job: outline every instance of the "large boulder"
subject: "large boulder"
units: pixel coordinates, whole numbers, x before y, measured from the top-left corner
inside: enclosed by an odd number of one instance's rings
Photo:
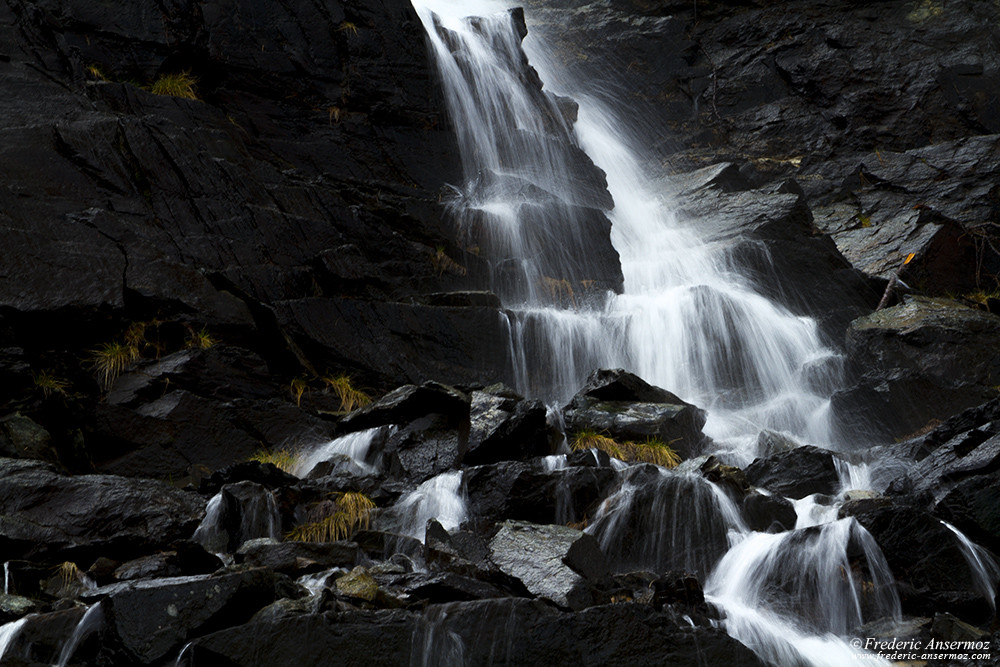
[[[251,569],[246,571],[216,576],[181,577],[144,581],[110,587],[110,594],[99,603],[104,617],[103,641],[97,661],[113,656],[111,664],[152,664],[179,650],[188,639],[215,628],[238,625],[247,621],[257,610],[274,601],[278,593],[280,577],[265,569]],[[78,651],[73,658],[79,661],[82,657]]]
[[[649,438],[658,438],[685,457],[695,454],[704,439],[701,429],[705,422],[705,412],[663,389],[650,385],[633,374],[617,368],[617,370],[597,370],[589,376],[584,386],[563,409],[567,433],[585,430],[595,430],[621,441],[644,441]]]
[[[609,574],[607,564],[596,540],[591,536],[569,527],[553,525],[541,525],[517,521],[505,521],[490,542],[491,559],[502,572],[520,581],[529,592],[536,596],[550,601],[561,607],[578,610],[600,603],[602,596],[598,587],[606,585]]]
[[[95,558],[99,555],[128,557],[190,536],[204,513],[205,501],[196,494],[180,490],[158,481],[101,475],[67,476],[60,474],[50,465],[39,462],[0,458],[0,543],[7,558],[57,558],[64,560]]]
[[[467,451],[462,462],[467,465],[480,465],[505,460],[516,460],[549,454],[551,450],[546,424],[546,408],[540,400],[527,400],[502,385],[472,392],[470,410],[470,431]]]
[[[848,357],[855,381],[854,386],[834,396],[834,407],[843,421],[857,428],[874,429],[887,440],[912,434],[932,420],[942,420],[995,397],[997,380],[1000,375],[1000,317],[946,299],[909,297],[904,304],[877,311],[852,323],[847,336]]]

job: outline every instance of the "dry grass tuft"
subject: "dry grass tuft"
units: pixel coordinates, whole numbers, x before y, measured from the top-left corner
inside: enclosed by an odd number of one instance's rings
[[[196,94],[197,78],[191,75],[190,70],[178,73],[161,75],[150,87],[150,92],[157,95],[163,95],[189,99],[198,99]]]
[[[335,377],[331,376],[327,376],[322,379],[329,389],[335,393],[340,401],[340,406],[342,411],[349,412],[355,409],[369,405],[372,401],[371,397],[365,392],[354,387],[351,378],[346,375],[342,374]]]
[[[376,508],[375,504],[366,494],[350,491],[338,494],[332,503],[321,503],[321,510],[327,514],[318,520],[299,525],[286,535],[286,540],[308,542],[330,542],[348,538],[359,529],[367,529],[370,524],[371,514]]]
[[[271,463],[281,470],[291,473],[300,461],[300,455],[286,448],[275,450],[271,450],[263,449],[250,456],[248,460],[263,463]]]
[[[100,383],[103,389],[108,390],[125,369],[139,358],[139,350],[136,346],[114,341],[102,345],[95,350],[91,351],[90,363],[97,374]]]
[[[641,462],[652,463],[667,468],[674,468],[681,462],[681,458],[669,445],[658,438],[649,437],[643,442],[624,441],[620,443],[606,435],[601,434],[591,429],[578,431],[571,442],[571,449],[576,450],[597,449],[606,453],[610,456],[626,462]]]

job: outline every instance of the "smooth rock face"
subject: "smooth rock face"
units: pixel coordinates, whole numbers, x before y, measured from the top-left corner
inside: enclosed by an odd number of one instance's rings
[[[530,524],[526,522],[506,521],[490,543],[491,559],[503,572],[521,581],[527,590],[562,607],[577,610],[591,606],[599,601],[591,587],[608,576],[607,564],[594,537],[564,526]]]
[[[834,407],[849,424],[859,428],[880,429],[883,437],[901,437],[923,428],[931,419],[941,420],[995,397],[996,380],[1000,375],[1000,317],[947,300],[911,297],[902,305],[884,309],[853,322],[847,336],[849,363],[853,367],[856,385],[834,397]]]
[[[116,554],[131,555],[138,550],[190,536],[204,512],[205,501],[195,494],[179,490],[157,481],[100,475],[66,476],[57,473],[52,466],[41,462],[0,459],[0,538],[6,557],[80,556]]]

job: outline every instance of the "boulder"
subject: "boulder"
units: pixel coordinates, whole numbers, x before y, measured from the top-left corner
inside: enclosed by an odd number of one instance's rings
[[[993,594],[988,597],[984,594],[964,548],[958,536],[938,519],[922,509],[898,502],[893,504],[863,505],[845,509],[872,535],[884,555],[896,581],[904,613],[919,615],[932,615],[937,612],[946,611],[973,623],[983,622],[993,616]]]
[[[187,640],[212,629],[245,623],[259,609],[275,600],[279,580],[274,573],[264,569],[254,569],[211,577],[180,577],[138,582],[116,589],[100,603],[104,613],[107,632],[102,654],[118,655],[118,661],[129,658],[135,664],[148,664],[156,662],[180,649]],[[75,655],[76,661],[82,657],[79,651]]]
[[[684,457],[689,457],[696,453],[704,437],[700,431],[705,422],[705,412],[665,390],[650,385],[632,374],[619,369],[595,371],[563,411],[567,433],[585,430],[595,430],[621,441],[644,441],[648,438],[659,438]]]
[[[377,400],[347,415],[341,422],[343,428],[350,431],[356,431],[391,424],[402,425],[431,414],[441,414],[459,418],[468,415],[470,399],[466,394],[452,387],[435,382],[428,382],[421,385],[404,385],[386,394]]]
[[[245,541],[259,538],[276,538],[281,535],[282,519],[274,496],[270,490],[253,482],[244,481],[226,485],[208,502],[203,520],[194,532],[192,539],[213,553],[235,553]]]
[[[507,519],[517,519],[539,523],[562,523],[582,521],[586,515],[593,515],[606,492],[614,483],[617,476],[609,464],[601,467],[592,465],[572,466],[555,470],[540,470],[534,465],[521,462],[506,462],[497,464],[470,468],[465,471],[464,480],[469,497],[469,513],[474,522],[490,524]]]
[[[904,437],[924,427],[931,419],[942,420],[994,398],[996,379],[1000,374],[1000,317],[944,299],[909,297],[904,304],[884,309],[852,322],[847,338],[848,356],[855,380],[854,386],[834,396],[834,409],[850,427],[873,429],[887,440]]]
[[[597,588],[606,584],[609,574],[606,562],[596,540],[589,535],[568,527],[552,525],[541,525],[518,521],[505,521],[490,542],[491,559],[502,572],[520,581],[533,595],[550,601],[561,607],[577,610],[598,604],[603,596]]]
[[[470,419],[470,430],[467,450],[462,462],[467,465],[481,465],[504,460],[520,460],[552,453],[546,423],[546,408],[540,400],[527,400],[501,385],[471,392]]]
[[[195,494],[179,490],[159,481],[124,478],[106,475],[63,476],[46,463],[0,458],[0,542],[7,557],[57,558],[64,560],[95,558],[100,554],[128,558],[189,536],[204,512],[205,501]]]
[[[750,530],[765,532],[781,532],[794,529],[797,521],[797,516],[793,504],[784,497],[777,495],[760,493],[755,491],[746,495],[742,503],[742,516]]]
[[[56,463],[59,458],[52,447],[51,437],[47,430],[28,417],[16,413],[0,419],[0,456],[5,457],[45,460]]]
[[[81,622],[87,611],[85,606],[75,606],[70,608],[27,616],[17,621],[18,627],[6,626],[12,632],[2,656],[4,664],[19,666],[23,664],[29,667],[58,664],[64,646]],[[97,650],[97,635],[92,633],[79,647],[82,652],[93,652]]]
[[[351,568],[357,563],[360,555],[358,545],[353,542],[343,541],[320,543],[298,542],[276,542],[269,540],[259,539],[245,542],[236,553],[237,560],[251,567],[265,567],[275,571],[290,575],[296,575],[339,567]]]
[[[836,455],[832,452],[816,447],[807,445],[762,459],[757,459],[746,468],[746,477],[753,485],[765,488],[774,493],[794,499],[799,499],[815,493],[833,495],[839,491],[840,479],[834,459]]]

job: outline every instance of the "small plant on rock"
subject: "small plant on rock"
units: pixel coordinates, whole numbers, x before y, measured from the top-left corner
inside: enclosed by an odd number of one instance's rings
[[[214,338],[210,335],[205,327],[200,328],[202,329],[196,331],[192,328],[189,329],[189,333],[185,345],[189,349],[207,349],[212,347],[216,342]]]
[[[281,470],[290,473],[300,463],[300,458],[298,454],[286,448],[275,450],[262,449],[250,456],[248,460],[261,463],[271,463]]]
[[[303,378],[295,378],[290,382],[289,389],[290,393],[295,400],[297,406],[301,407],[301,400],[308,387],[306,380]]]
[[[652,463],[667,468],[673,468],[680,464],[681,458],[669,445],[658,438],[651,437],[640,443],[630,442],[624,443],[624,448],[629,461]]]
[[[113,341],[102,345],[91,353],[90,362],[97,374],[101,385],[106,390],[110,389],[116,380],[127,367],[139,358],[139,349],[135,346]]]
[[[109,80],[99,65],[93,64],[86,66],[85,71],[87,75],[96,80],[105,82]]]
[[[52,374],[47,370],[43,370],[36,374],[33,372],[33,383],[42,391],[45,398],[49,397],[53,394],[65,394],[65,389],[69,386],[69,382]]]
[[[197,78],[191,75],[190,71],[184,71],[179,73],[161,75],[150,87],[150,92],[157,95],[163,95],[183,98],[188,99],[198,99],[196,93]]]
[[[622,460],[627,460],[620,444],[611,437],[599,433],[595,430],[591,429],[584,429],[576,433],[571,442],[571,448],[575,451],[591,449],[597,449],[606,453],[610,456]]]
[[[337,494],[333,501],[325,501],[315,508],[313,514],[324,514],[321,518],[295,527],[285,538],[291,541],[316,542],[330,542],[348,538],[359,529],[367,529],[370,524],[371,514],[377,506],[368,496],[359,492],[350,491]]]
[[[357,408],[363,407],[371,403],[372,399],[368,394],[361,390],[354,387],[351,378],[344,374],[336,376],[327,376],[322,379],[329,389],[333,391],[340,401],[341,410],[345,412],[349,412]]]

